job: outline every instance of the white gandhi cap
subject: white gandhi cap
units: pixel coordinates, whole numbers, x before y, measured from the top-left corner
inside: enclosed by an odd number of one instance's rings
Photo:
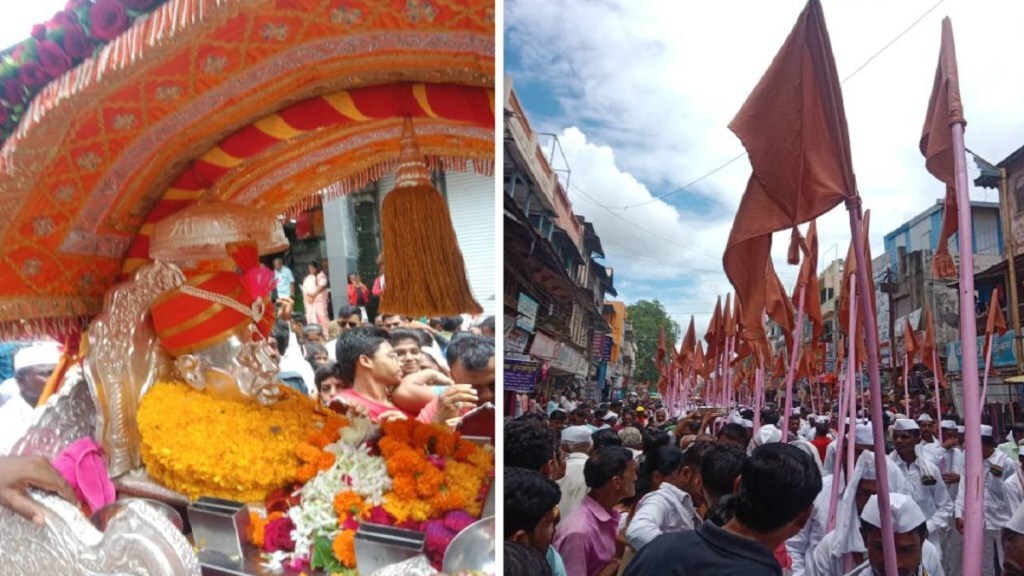
[[[920,508],[911,497],[898,493],[889,493],[894,533],[903,534],[911,532],[926,522],[925,518]],[[861,515],[862,521],[880,529],[881,521],[877,495],[872,495],[864,509]]]

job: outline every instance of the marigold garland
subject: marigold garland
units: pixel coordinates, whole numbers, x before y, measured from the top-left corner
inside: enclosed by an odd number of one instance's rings
[[[355,536],[355,531],[351,530],[344,530],[336,536],[332,543],[331,549],[337,559],[347,568],[356,568],[355,546],[354,542]]]
[[[350,491],[344,491],[338,493],[335,497],[333,503],[333,508],[341,523],[348,517],[360,518],[368,512],[368,508],[362,497],[355,493]]]
[[[206,495],[246,502],[262,501],[271,491],[300,479],[297,471],[302,463],[295,448],[313,432],[324,427],[331,419],[308,398],[283,386],[283,397],[271,406],[238,402],[214,396],[179,382],[159,382],[144,396],[138,414],[142,458],[150,475],[160,483],[193,499]],[[321,451],[311,446],[314,458],[312,477],[323,463]]]

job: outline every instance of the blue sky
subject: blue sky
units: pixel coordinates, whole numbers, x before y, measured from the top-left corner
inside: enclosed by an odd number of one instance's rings
[[[695,313],[700,333],[709,318],[716,296],[732,289],[721,270],[721,256],[750,168],[740,143],[726,127],[791,29],[806,0],[725,0],[711,3],[611,0],[508,0],[505,4],[505,70],[536,131],[556,133],[571,170],[570,198],[576,211],[595,223],[623,301],[658,297],[681,326]],[[926,172],[917,146],[938,55],[941,19],[948,14],[953,20],[968,127],[967,146],[997,162],[1024,143],[1024,117],[1017,103],[1024,88],[1024,76],[1012,71],[1013,55],[1024,52],[1024,39],[1014,22],[1024,21],[1024,3],[1007,0],[925,0],[845,2],[822,0],[845,100],[858,185],[866,207],[873,210],[871,240],[874,254],[882,254],[882,237],[941,198],[944,188]],[[847,214],[838,208],[818,221],[823,262],[845,254],[849,240]],[[777,236],[773,253],[778,271],[787,288],[795,281],[796,269],[785,264],[786,239]],[[737,156],[743,156],[685,191],[658,200],[654,196],[673,191],[719,168]],[[972,198],[996,200],[992,191],[974,190]],[[554,167],[565,168],[559,154]]]

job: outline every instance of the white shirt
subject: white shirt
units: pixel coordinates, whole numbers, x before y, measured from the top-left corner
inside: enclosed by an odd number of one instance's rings
[[[3,406],[6,402],[15,397],[20,397],[20,390],[16,380],[14,378],[10,378],[0,383],[0,406]]]
[[[984,492],[983,496],[985,525],[985,530],[999,530],[1003,528],[1013,515],[1004,488],[1004,483],[1009,478],[1017,473],[1017,463],[1013,462],[1003,451],[995,450],[992,455],[983,464],[983,479]],[[962,474],[955,506],[955,518],[963,518],[964,498],[964,485],[965,479]],[[1002,470],[998,474],[995,470]]]
[[[820,541],[824,536],[827,525],[832,485],[834,476],[827,476],[822,478],[822,490],[815,499],[812,515],[801,530],[793,537],[786,541],[787,552],[792,561],[790,576],[804,576],[806,572],[806,566]]]
[[[828,476],[833,474],[836,455],[837,441],[834,439],[827,445],[825,459],[823,463],[823,470],[822,472],[823,476]]]
[[[641,499],[625,533],[628,544],[637,552],[658,536],[667,533],[694,529],[701,521],[694,509],[690,494],[667,482],[663,482],[658,489],[647,494]]]
[[[953,502],[949,497],[948,491],[941,477],[941,473],[938,467],[926,458],[922,457],[922,450],[916,450],[917,457],[913,463],[909,464],[901,458],[897,452],[892,452],[888,457],[904,475],[908,481],[911,491],[910,495],[921,509],[927,521],[927,527],[929,534],[934,536],[936,542],[940,533],[949,525],[953,510]]]
[[[306,385],[308,396],[315,397],[318,395],[315,383],[315,374],[309,362],[304,359],[302,349],[298,342],[294,332],[289,331],[289,341],[288,348],[282,356],[279,365],[279,372],[294,372],[299,374],[302,378]]]
[[[945,473],[954,473],[961,476],[963,475],[965,462],[963,450],[955,446],[949,450],[943,450],[943,459],[940,465],[940,470]],[[959,482],[955,482],[946,485],[950,498],[955,502],[958,494],[959,486]]]
[[[818,449],[811,443],[803,438],[798,437],[797,439],[790,442],[790,445],[797,447],[808,454],[816,464],[820,473],[823,473],[823,468]]]
[[[559,504],[560,515],[566,519],[583,501],[588,492],[584,477],[583,471],[588,455],[584,453],[570,453],[567,458],[565,475],[557,482],[561,491],[561,498]]]
[[[941,565],[941,560],[938,549],[930,542],[926,540],[923,544],[922,551],[921,565],[918,570],[913,574],[916,576],[944,576],[944,572]],[[866,561],[850,572],[845,576],[873,576],[874,573],[869,562]]]
[[[15,445],[26,433],[34,420],[34,410],[19,394],[6,402],[0,409],[0,456],[7,456]]]

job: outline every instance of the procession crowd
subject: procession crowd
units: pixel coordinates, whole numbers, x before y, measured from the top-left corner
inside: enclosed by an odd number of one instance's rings
[[[701,407],[675,418],[659,403],[651,407],[636,401],[597,404],[564,399],[530,402],[528,410],[504,423],[505,575],[550,574],[557,576],[612,576],[745,574],[827,576],[885,574],[872,426],[884,427],[890,507],[899,575],[957,575],[962,573],[964,432],[959,415],[922,413],[914,419],[886,410],[884,422],[839,420],[837,406],[824,415],[798,405],[785,423],[778,408],[725,410]],[[982,574],[1024,575],[1024,469],[1021,465],[1024,426],[1014,425],[1000,432],[985,424],[981,427],[983,467],[984,541]],[[852,445],[836,450],[840,425],[851,426]]]

